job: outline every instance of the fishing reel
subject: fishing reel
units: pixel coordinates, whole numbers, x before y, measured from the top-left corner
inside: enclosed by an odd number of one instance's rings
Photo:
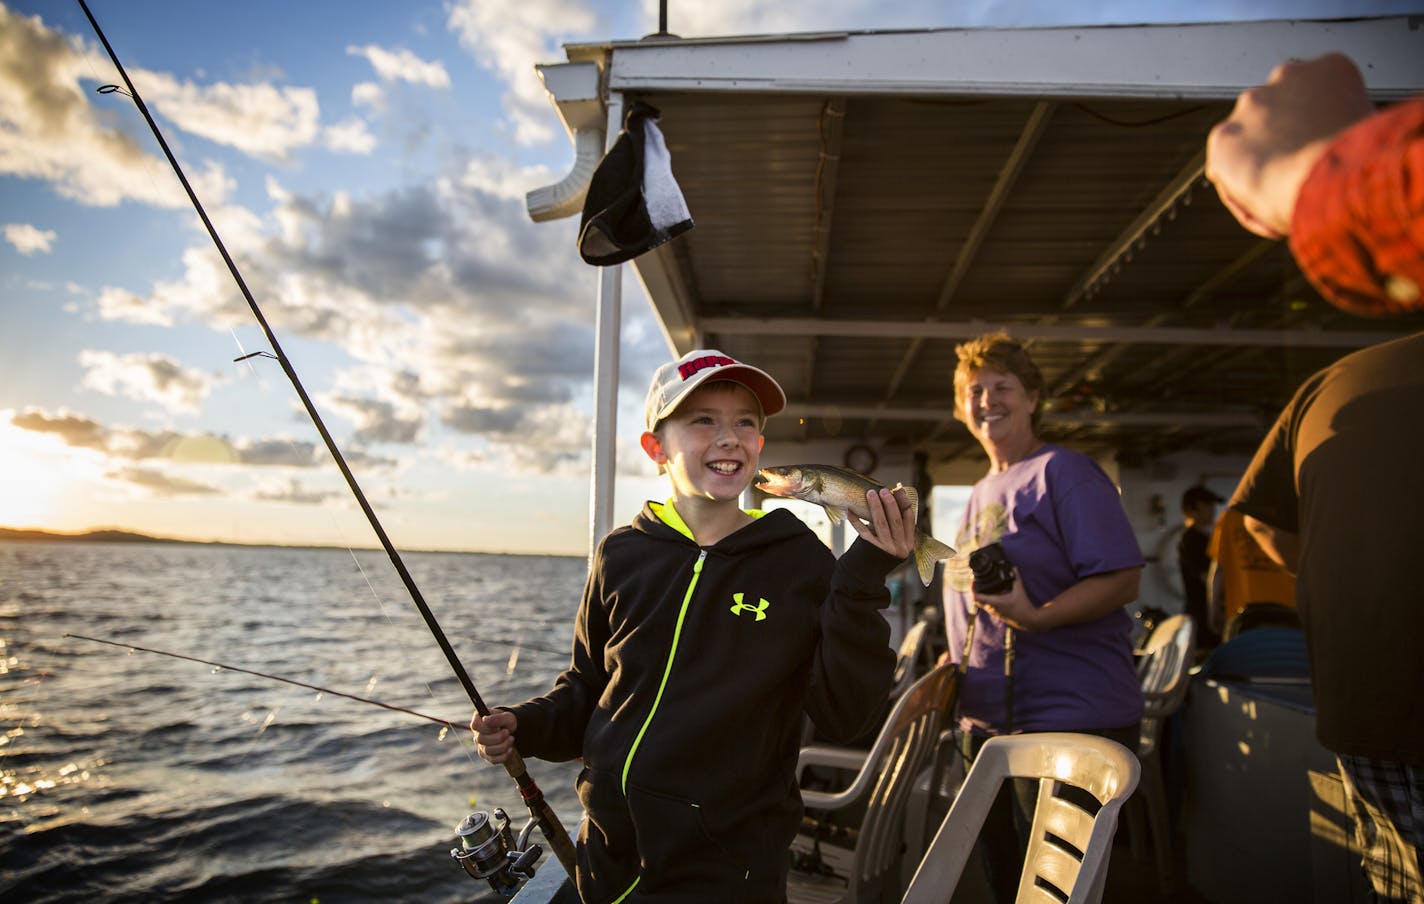
[[[452,849],[450,854],[473,878],[486,880],[494,891],[506,896],[512,896],[523,882],[535,875],[534,865],[542,854],[542,846],[528,841],[537,823],[532,817],[515,839],[511,831],[509,819],[504,809],[494,808],[494,823],[485,811],[474,811],[463,819],[455,831],[462,847]]]

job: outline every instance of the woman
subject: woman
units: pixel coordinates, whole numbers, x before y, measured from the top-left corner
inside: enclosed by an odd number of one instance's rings
[[[955,417],[963,421],[988,454],[990,471],[974,485],[957,538],[961,558],[951,560],[944,582],[949,658],[959,661],[969,642],[967,666],[959,703],[965,754],[970,761],[988,736],[1016,732],[1069,731],[1103,735],[1135,749],[1143,704],[1132,657],[1131,620],[1123,607],[1137,597],[1143,559],[1113,483],[1090,457],[1041,440],[1037,433],[1043,379],[1027,352],[1004,332],[973,338],[957,348]],[[1022,843],[1015,836],[1006,803],[1002,801],[997,834],[986,824],[986,854],[991,877],[1000,901],[1011,901],[1022,861]],[[1013,567],[1013,587],[1004,593],[975,593],[968,555],[997,541]],[[1016,819],[1023,833],[1031,816],[1034,789],[1016,789]]]

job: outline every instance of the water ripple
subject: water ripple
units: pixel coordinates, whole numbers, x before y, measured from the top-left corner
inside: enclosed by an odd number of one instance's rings
[[[518,792],[502,771],[475,759],[467,735],[396,713],[227,670],[79,641],[64,634],[87,634],[251,668],[408,707],[463,724],[472,708],[382,553],[341,551],[157,545],[0,542],[0,875],[0,900],[142,902],[501,901],[447,858],[455,825],[469,809],[502,806],[521,823]],[[521,637],[565,650],[586,564],[580,559],[431,554],[409,556],[407,563],[485,699],[495,705],[543,691],[563,664],[562,657],[525,652],[507,674],[510,650]],[[571,829],[579,814],[572,784],[577,765],[530,763],[549,801]]]

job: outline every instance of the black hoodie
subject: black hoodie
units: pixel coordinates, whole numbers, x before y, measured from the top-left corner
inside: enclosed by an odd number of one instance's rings
[[[784,899],[788,851],[803,812],[795,772],[805,713],[831,742],[858,737],[884,710],[894,665],[887,622],[878,611],[890,601],[884,579],[900,560],[859,540],[838,560],[802,522],[784,509],[769,513],[710,547],[699,548],[670,507],[649,503],[630,525],[614,530],[600,544],[578,613],[571,664],[548,694],[510,708],[518,718],[516,738],[520,754],[556,761],[584,757],[577,789],[586,814],[578,835],[578,890],[585,904],[604,904],[624,900],[779,902]]]

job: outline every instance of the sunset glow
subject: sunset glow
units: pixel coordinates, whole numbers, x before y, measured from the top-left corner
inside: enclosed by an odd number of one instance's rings
[[[52,524],[68,484],[53,443],[9,424],[8,419],[0,424],[0,526],[46,527]]]

